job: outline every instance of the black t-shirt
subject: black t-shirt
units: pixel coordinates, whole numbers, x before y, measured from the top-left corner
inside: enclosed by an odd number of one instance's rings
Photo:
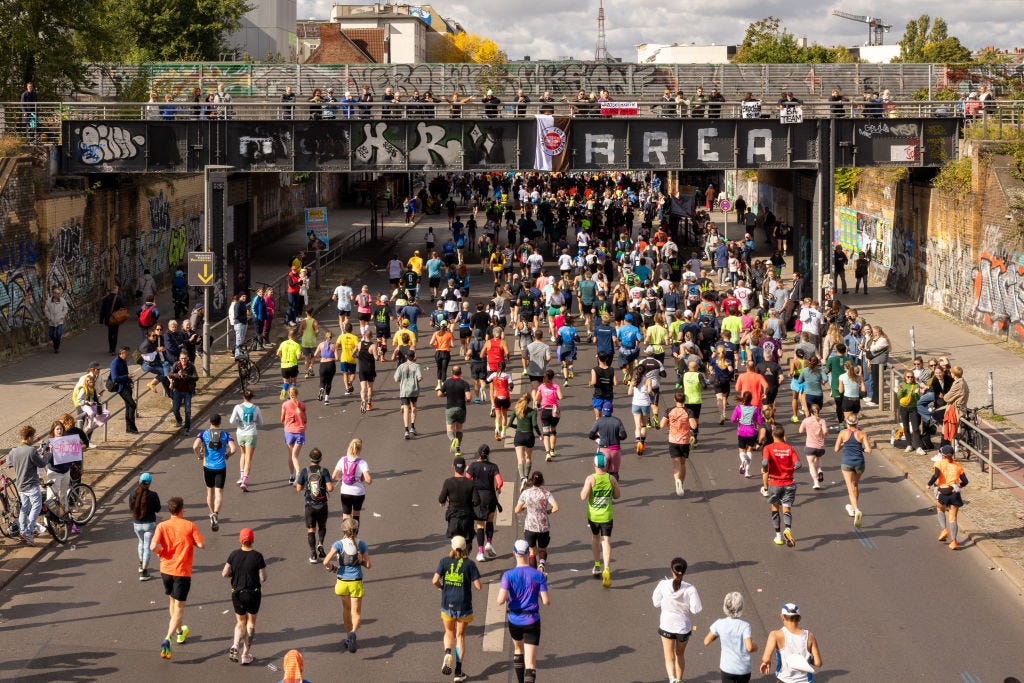
[[[145,491],[146,499],[146,511],[142,518],[138,519],[133,519],[133,521],[141,524],[156,523],[156,515],[161,509],[161,502],[157,493],[148,489]],[[129,499],[129,509],[131,509],[135,499],[135,492],[133,491]]]
[[[597,378],[595,383],[593,397],[602,400],[612,400],[614,397],[614,383],[615,369],[611,367],[605,368],[599,366],[593,369]]]
[[[777,388],[779,385],[782,371],[779,363],[772,361],[764,361],[756,365],[756,372],[764,376],[768,384],[769,389]]]
[[[465,477],[452,476],[445,480],[443,487],[438,499],[441,504],[447,503],[449,508],[458,509],[469,512],[481,501],[474,481]]]
[[[303,487],[303,494],[306,505],[317,508],[322,507],[328,503],[326,485],[333,482],[331,473],[329,469],[318,465],[310,465],[300,471],[297,476],[296,480],[296,484]],[[310,468],[317,467],[322,477],[322,485],[324,488],[322,500],[318,500],[312,496],[309,485]]]
[[[227,563],[231,568],[231,583],[233,591],[250,590],[258,590],[261,586],[259,571],[266,567],[264,558],[260,551],[236,549],[228,556]]]
[[[446,408],[460,408],[465,409],[467,406],[466,393],[471,392],[471,387],[466,380],[450,378],[443,383],[441,392],[447,399]]]
[[[473,329],[477,329],[486,332],[490,325],[490,317],[484,310],[473,314],[470,320],[470,327]]]
[[[472,613],[472,583],[480,579],[480,573],[475,563],[468,558],[456,558],[445,557],[440,560],[436,572],[441,578],[442,584],[441,607],[444,610],[456,611],[464,613]]]
[[[357,368],[359,372],[375,372],[375,359],[373,354],[374,344],[363,340],[358,347],[357,356]]]
[[[489,461],[475,461],[468,466],[467,475],[474,482],[477,489],[483,492],[494,493],[495,489],[494,479],[499,473],[499,468],[497,464]]]

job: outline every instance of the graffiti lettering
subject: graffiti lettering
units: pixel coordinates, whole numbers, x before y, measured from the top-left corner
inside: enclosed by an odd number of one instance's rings
[[[417,143],[409,152],[409,158],[410,162],[427,164],[436,167],[458,166],[461,160],[462,144],[459,136],[451,136],[445,126],[421,122],[416,125]]]
[[[711,147],[707,140],[710,138],[718,137],[718,128],[700,128],[697,133],[698,145],[697,155],[699,160],[709,162],[715,162],[719,161],[719,153],[711,151]]]
[[[363,124],[362,128],[365,141],[356,148],[355,154],[363,163],[394,164],[399,163],[403,158],[402,152],[393,144],[385,138],[384,134],[389,126],[383,122]]]
[[[134,134],[120,126],[92,125],[87,125],[74,132],[80,135],[80,159],[84,164],[94,165],[113,160],[131,159],[137,156],[140,147],[145,145],[145,136]]]

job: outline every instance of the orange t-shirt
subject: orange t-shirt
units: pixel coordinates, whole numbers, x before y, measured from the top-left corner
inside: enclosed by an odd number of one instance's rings
[[[958,463],[943,460],[935,465],[935,469],[938,471],[939,475],[935,482],[935,486],[942,488],[951,487],[955,485],[959,485],[960,478],[964,471],[961,465]]]
[[[192,571],[194,548],[196,544],[200,544],[205,541],[194,523],[179,516],[172,515],[169,519],[157,525],[152,541],[159,546],[160,566],[161,573],[173,576],[188,577],[192,576]]]
[[[435,332],[432,337],[430,345],[438,351],[450,351],[453,340],[453,335],[449,332]]]
[[[281,420],[285,431],[296,434],[305,432],[307,423],[306,410],[304,403],[300,401],[290,399],[282,404],[281,413]]]
[[[736,390],[741,396],[745,391],[749,391],[752,396],[752,405],[761,407],[763,392],[768,386],[767,380],[761,375],[755,372],[743,372],[737,376],[736,383]]]

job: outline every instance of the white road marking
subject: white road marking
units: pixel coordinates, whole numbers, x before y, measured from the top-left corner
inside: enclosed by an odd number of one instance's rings
[[[505,631],[505,605],[497,605],[497,597],[500,590],[500,583],[494,582],[488,584],[487,599],[487,605],[483,643],[483,652],[502,652],[504,648],[503,642]]]
[[[514,505],[512,499],[514,490],[516,483],[514,479],[505,483],[498,497],[502,510],[496,513],[495,526],[511,526]]]

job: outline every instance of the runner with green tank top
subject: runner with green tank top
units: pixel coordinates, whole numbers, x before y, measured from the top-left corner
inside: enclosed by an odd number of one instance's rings
[[[313,316],[313,307],[307,306],[305,310],[305,316],[299,324],[300,344],[305,361],[305,377],[309,378],[313,376],[313,361],[314,355],[319,339],[319,330],[318,323]]]
[[[709,385],[706,376],[698,371],[699,366],[697,361],[690,361],[687,372],[682,375],[682,387],[685,400],[684,406],[692,415],[697,424],[692,430],[690,445],[691,450],[696,447],[699,428],[699,424],[702,402],[702,391]]]
[[[589,273],[585,272],[577,277],[577,282],[576,287],[580,304],[580,307],[588,337],[593,338],[593,310],[596,299],[597,287],[597,283],[589,277]]]
[[[600,576],[604,587],[610,587],[611,536],[613,525],[613,500],[620,498],[621,493],[617,479],[609,475],[605,468],[605,457],[603,453],[597,453],[594,458],[594,473],[588,476],[580,493],[580,498],[587,503],[587,518],[592,534],[592,549],[594,560],[594,565],[592,573],[595,577]]]

